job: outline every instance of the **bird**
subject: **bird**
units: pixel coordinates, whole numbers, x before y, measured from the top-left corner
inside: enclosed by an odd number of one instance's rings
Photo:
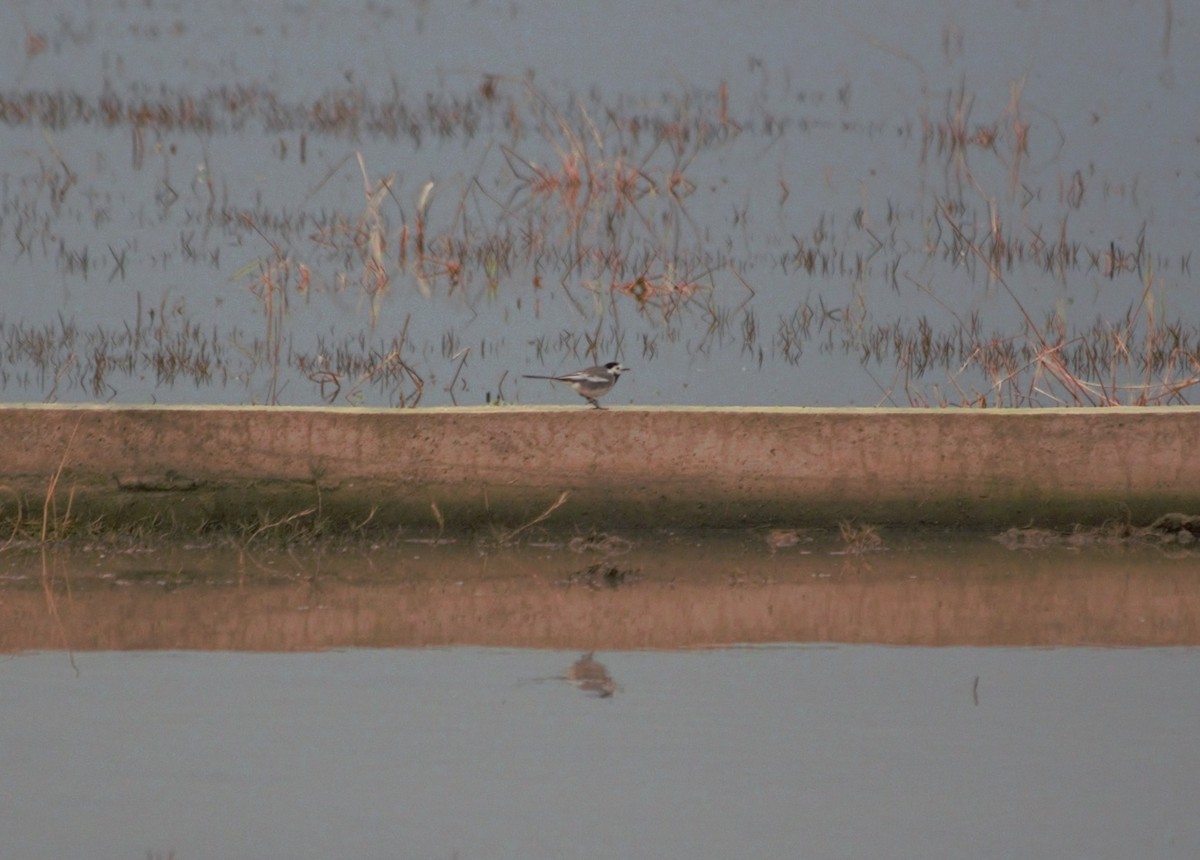
[[[610,391],[622,373],[631,370],[614,360],[605,364],[592,367],[561,376],[523,375],[524,378],[549,380],[567,383],[596,409],[603,409],[596,399]]]

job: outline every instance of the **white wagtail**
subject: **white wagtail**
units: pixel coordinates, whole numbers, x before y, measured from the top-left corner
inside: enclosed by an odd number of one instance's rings
[[[621,374],[631,369],[613,361],[601,366],[596,366],[561,376],[523,375],[524,378],[543,379],[567,383],[597,409],[602,409],[596,398],[602,396],[612,389]]]

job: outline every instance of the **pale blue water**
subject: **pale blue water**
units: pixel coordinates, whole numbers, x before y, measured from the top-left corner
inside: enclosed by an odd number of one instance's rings
[[[478,649],[353,651],[306,654],[184,653],[83,653],[76,678],[63,653],[21,655],[0,662],[0,766],[6,789],[0,815],[2,857],[356,858],[729,858],[989,857],[994,858],[1185,858],[1200,853],[1200,750],[1193,738],[1200,707],[1200,653],[1194,649],[1064,650],[784,646],[677,653],[597,653],[621,688],[611,700],[589,697],[558,679],[578,654]]]
[[[1191,259],[1200,204],[1195,158],[1197,23],[1181,5],[1078,1],[1055,4],[758,3],[630,4],[610,0],[569,8],[539,0],[447,4],[93,2],[8,4],[0,14],[0,86],[13,106],[0,125],[0,397],[12,400],[399,404],[417,392],[391,350],[423,381],[421,403],[574,402],[573,394],[519,381],[521,372],[566,371],[616,357],[635,368],[611,398],[625,404],[831,405],[955,401],[995,385],[959,354],[919,373],[871,350],[896,332],[912,336],[923,319],[941,336],[979,315],[980,338],[1024,342],[1022,320],[1062,319],[1069,339],[1096,323],[1119,332],[1125,320],[1182,326],[1185,354],[1196,350],[1198,318]],[[564,152],[584,150],[602,187],[583,221],[573,223],[559,195],[529,193],[535,166],[561,177]],[[381,206],[389,286],[376,296],[364,290],[363,245],[354,235],[366,208],[360,154],[372,185],[392,176]],[[274,323],[284,367],[274,375],[264,302],[254,278],[278,251],[291,265],[287,307]],[[987,250],[994,221],[1022,252],[1002,269],[1010,294],[953,236],[946,205],[967,237]],[[402,226],[414,230],[425,183],[435,184],[425,218],[433,260],[421,274],[397,259]],[[524,249],[498,270],[485,252],[468,258],[457,283],[446,274],[444,240]],[[212,376],[176,375],[152,357],[203,339]],[[196,107],[204,123],[133,125],[127,113],[156,104]],[[966,135],[994,128],[993,145],[968,144],[963,161],[936,132],[962,113]],[[1133,365],[1088,381],[1144,382],[1141,336],[1132,336]],[[619,201],[605,180],[623,164],[642,171],[636,191]],[[1009,385],[1048,405],[1064,393],[1025,375]],[[640,274],[665,291],[645,308],[626,290]],[[339,106],[362,117],[334,130],[318,122]],[[1136,265],[1106,271],[1105,253],[1136,254]],[[98,341],[119,341],[109,364],[96,362]],[[1076,262],[1053,264],[1060,237]],[[1018,152],[1017,121],[1028,124],[1027,151]],[[800,262],[806,249],[819,255],[811,273]],[[362,360],[339,364],[339,346]],[[321,383],[332,367],[341,388]],[[47,352],[37,335],[59,335]]]

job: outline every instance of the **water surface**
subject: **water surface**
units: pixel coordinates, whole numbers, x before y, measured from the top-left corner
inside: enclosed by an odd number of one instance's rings
[[[1200,347],[1191,256],[1200,209],[1195,138],[1196,23],[1175,4],[1082,3],[911,7],[879,2],[733,5],[597,3],[568,11],[540,1],[464,4],[126,3],[12,5],[0,38],[0,144],[11,156],[0,169],[0,396],[16,400],[384,405],[572,401],[575,395],[518,377],[618,359],[635,369],[611,397],[620,403],[741,405],[1167,403],[1187,397]]]
[[[0,812],[6,855],[17,857],[373,857],[438,858],[653,856],[665,858],[808,857],[1182,858],[1200,850],[1194,799],[1200,792],[1200,761],[1193,735],[1200,687],[1200,656],[1195,649],[1017,649],[784,646],[692,652],[615,652],[597,654],[621,688],[610,699],[589,696],[558,679],[578,653],[471,648],[282,654],[175,652],[91,653],[79,656],[77,677],[61,653],[27,654],[0,662],[0,759],[9,795]]]

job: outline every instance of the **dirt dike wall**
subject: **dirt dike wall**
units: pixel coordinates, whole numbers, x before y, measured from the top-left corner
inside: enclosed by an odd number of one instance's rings
[[[0,509],[6,517],[43,517],[43,502],[51,488],[53,514],[112,523],[145,520],[185,527],[315,511],[333,524],[452,529],[520,525],[560,503],[542,523],[570,529],[660,527],[828,526],[846,520],[879,525],[955,527],[1055,526],[1129,519],[1142,525],[1169,511],[1200,512],[1200,407],[1013,410],[758,408],[593,408],[497,407],[404,410],[258,407],[160,407],[0,405],[0,431],[5,442],[0,469]]]

